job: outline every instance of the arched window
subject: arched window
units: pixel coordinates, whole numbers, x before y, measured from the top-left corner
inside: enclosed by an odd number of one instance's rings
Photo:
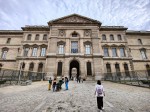
[[[121,76],[120,72],[120,68],[118,63],[115,64],[116,74],[117,76]]]
[[[104,33],[102,36],[102,40],[106,40],[106,35]]]
[[[138,39],[138,44],[141,45],[142,45],[142,40],[140,39]]]
[[[124,69],[126,77],[130,77],[129,71],[128,64],[125,63],[124,65]]]
[[[146,67],[146,71],[147,69],[148,76],[150,76],[150,65],[147,64]]]
[[[87,62],[87,74],[88,76],[92,76],[92,71],[91,62]]]
[[[114,40],[114,37],[111,33],[110,38],[110,40]]]
[[[43,63],[39,63],[38,68],[38,72],[43,72]]]
[[[35,39],[35,40],[39,40],[39,34],[36,34]]]
[[[122,40],[120,33],[118,36],[118,40]]]
[[[47,40],[47,34],[44,34],[43,36],[43,40]]]
[[[57,76],[62,76],[62,62],[58,62],[57,71]]]
[[[27,40],[31,40],[31,34],[28,34],[27,39]]]
[[[8,53],[8,48],[3,48],[2,51],[1,57],[2,59],[6,59],[7,51]]]
[[[29,71],[33,71],[34,67],[34,63],[30,63],[29,70]]]

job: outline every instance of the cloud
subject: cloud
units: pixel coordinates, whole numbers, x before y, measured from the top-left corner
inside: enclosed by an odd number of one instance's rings
[[[127,27],[132,30],[150,30],[150,0],[0,0],[0,29],[6,30],[11,29],[11,30],[18,29],[26,25],[47,25],[48,21],[74,13],[76,13],[94,19],[101,21],[103,26],[105,25],[109,26],[114,25],[123,26]]]

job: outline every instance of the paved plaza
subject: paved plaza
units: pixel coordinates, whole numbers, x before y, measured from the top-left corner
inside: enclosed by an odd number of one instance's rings
[[[55,92],[49,91],[47,90],[48,86],[48,82],[46,81],[42,81],[40,82],[33,82],[32,85],[24,86],[18,86],[18,85],[3,87],[0,88],[0,112],[97,112],[96,98],[94,94],[94,90],[96,82],[92,81],[86,81],[83,83],[77,84],[76,82],[70,81],[69,84],[69,90],[67,91],[64,90],[65,88],[63,83],[62,90],[59,92]],[[150,112],[150,89],[120,84],[109,82],[102,82],[105,88],[106,94],[105,98],[104,99],[104,108],[105,108],[104,112]]]

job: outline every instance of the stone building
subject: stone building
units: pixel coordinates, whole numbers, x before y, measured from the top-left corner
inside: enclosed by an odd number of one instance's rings
[[[66,76],[71,77],[71,68],[77,68],[77,74],[82,77],[89,78],[94,77],[92,78],[98,79],[103,77],[103,73],[112,72],[123,72],[135,70],[148,70],[150,67],[150,31],[129,31],[126,27],[122,26],[102,26],[101,22],[77,14],[74,14],[50,21],[49,21],[47,26],[28,26],[22,27],[22,30],[0,30],[0,57],[0,67],[8,69],[21,69],[25,71],[43,72],[48,74],[46,76]]]

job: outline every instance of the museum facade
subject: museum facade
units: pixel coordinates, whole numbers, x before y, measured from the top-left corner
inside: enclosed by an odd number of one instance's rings
[[[29,26],[27,25],[20,30],[0,30],[0,57],[0,67],[8,69],[20,69],[26,71],[40,72],[47,73],[47,76],[64,76],[71,77],[71,72],[72,68],[77,68],[77,75],[86,78],[92,78],[96,79],[103,78],[105,73],[125,72],[129,71],[138,70],[150,70],[150,31],[133,31],[127,30],[127,28],[123,26],[102,26],[102,23],[96,20],[76,14],[71,15],[67,16],[50,21],[49,21],[47,26]]]

